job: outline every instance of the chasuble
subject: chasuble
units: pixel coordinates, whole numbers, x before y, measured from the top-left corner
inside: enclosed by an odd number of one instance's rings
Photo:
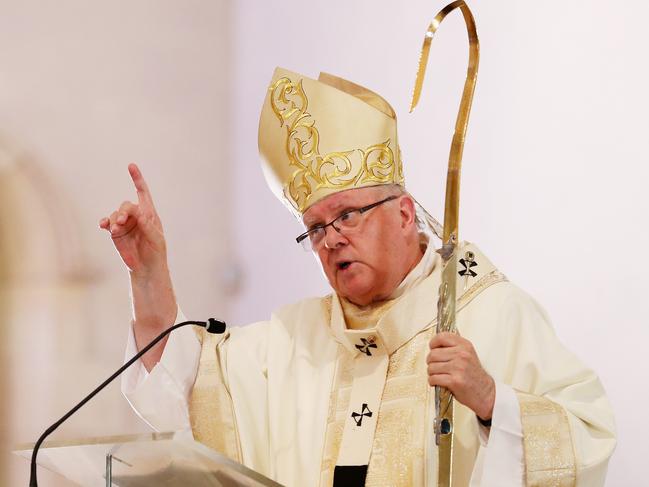
[[[269,320],[242,327],[232,327],[221,337],[181,328],[170,337],[160,363],[148,374],[142,366],[124,376],[122,389],[136,411],[156,430],[184,430],[206,445],[287,486],[329,486],[334,485],[415,486],[435,485],[437,456],[432,427],[434,416],[433,393],[427,382],[426,356],[436,320],[441,263],[431,246],[388,302],[369,310],[358,308],[335,295],[304,300],[276,311]],[[496,400],[491,429],[480,425],[472,411],[456,402],[453,480],[456,486],[603,486],[609,456],[615,445],[612,411],[597,376],[561,345],[540,305],[506,279],[473,244],[464,244],[459,256],[457,323],[459,333],[473,343],[483,367],[496,381]],[[136,349],[131,335],[127,355]]]

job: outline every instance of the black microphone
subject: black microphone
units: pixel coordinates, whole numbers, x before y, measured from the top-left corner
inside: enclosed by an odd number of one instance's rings
[[[36,459],[39,449],[45,438],[53,432],[63,423],[110,383],[167,335],[178,328],[188,325],[194,325],[204,327],[209,333],[218,334],[224,333],[226,326],[225,322],[210,317],[207,322],[199,321],[187,321],[176,324],[167,329],[160,334],[100,385],[43,433],[36,443],[33,450],[31,460],[30,487],[38,487],[37,478],[37,468]]]

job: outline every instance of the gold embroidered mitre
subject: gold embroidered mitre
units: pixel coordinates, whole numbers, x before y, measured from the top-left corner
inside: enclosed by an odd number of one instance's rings
[[[373,92],[351,82],[322,72],[317,81],[281,68],[276,68],[264,101],[259,124],[259,148],[265,177],[272,191],[298,216],[319,200],[333,193],[350,189],[387,184],[404,184],[402,165],[398,143],[395,112],[385,100]]]

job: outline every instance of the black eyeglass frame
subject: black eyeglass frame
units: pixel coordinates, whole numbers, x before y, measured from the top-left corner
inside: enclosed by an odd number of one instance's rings
[[[302,234],[296,237],[296,241],[299,245],[304,240],[309,237],[309,234],[315,231],[320,230],[324,230],[326,227],[331,226],[339,233],[341,233],[340,230],[333,224],[341,218],[351,213],[357,212],[361,215],[370,210],[389,201],[391,201],[398,198],[400,196],[393,195],[384,199],[366,206],[356,209],[346,210],[333,220],[328,223],[323,225],[319,225],[308,230]]]

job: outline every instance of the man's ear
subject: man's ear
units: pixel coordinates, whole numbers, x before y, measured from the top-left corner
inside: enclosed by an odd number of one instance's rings
[[[402,228],[409,228],[410,226],[415,224],[416,218],[416,210],[414,202],[412,198],[406,193],[399,201],[400,208],[400,212]]]

